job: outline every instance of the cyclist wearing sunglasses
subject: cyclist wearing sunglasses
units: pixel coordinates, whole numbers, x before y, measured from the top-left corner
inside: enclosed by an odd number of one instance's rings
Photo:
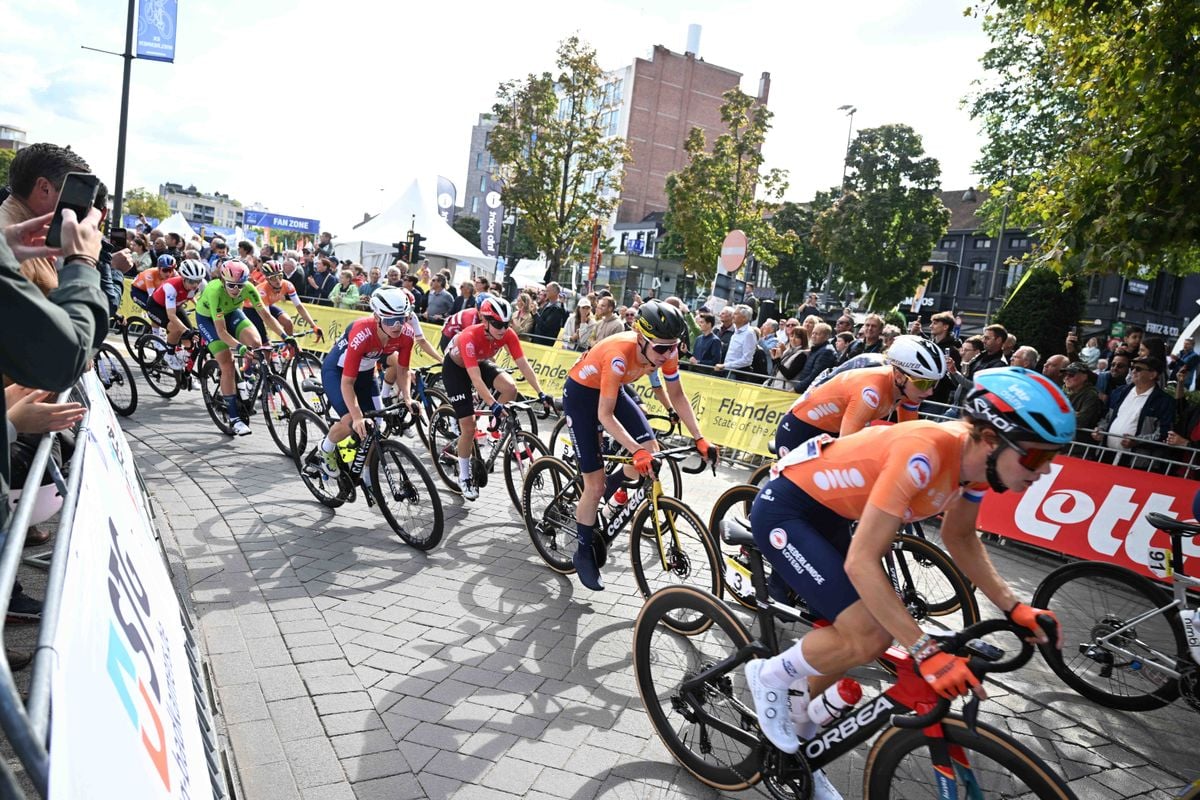
[[[248,301],[260,314],[281,340],[287,336],[277,321],[266,312],[261,296],[249,281],[250,269],[240,261],[230,259],[219,266],[215,280],[211,280],[196,300],[197,327],[220,366],[220,390],[227,404],[229,420],[235,435],[249,435],[250,427],[240,418],[236,393],[233,356],[229,348],[241,345],[254,348],[262,346],[262,341],[254,327],[242,310],[243,303]]]
[[[158,256],[155,267],[143,271],[137,274],[130,289],[130,297],[138,306],[144,309],[155,291],[161,287],[168,279],[176,276],[177,262],[176,257],[169,255]]]
[[[841,436],[859,431],[873,421],[887,418],[895,408],[900,422],[915,420],[921,401],[929,397],[947,370],[944,352],[931,341],[912,335],[898,335],[884,356],[882,365],[840,370],[823,382],[815,381],[780,422],[775,437],[776,451],[781,457],[812,437],[826,434]],[[867,355],[859,356],[868,364]]]
[[[952,698],[979,684],[962,657],[945,654],[909,614],[880,565],[902,523],[944,513],[940,536],[954,562],[993,603],[1043,643],[1047,637],[1035,619],[1042,611],[1019,602],[1017,594],[997,573],[975,531],[980,503],[987,490],[1021,492],[1050,471],[1050,462],[1075,436],[1075,413],[1059,388],[1040,374],[1015,366],[980,372],[964,402],[963,419],[944,422],[917,421],[900,425],[871,427],[839,439],[811,440],[782,459],[753,505],[750,519],[756,543],[773,569],[831,626],[815,629],[779,657],[748,663],[745,674],[764,730],[778,748],[791,754],[811,731],[796,731],[788,712],[788,689],[814,696],[834,683],[848,669],[872,661],[896,640],[913,654],[916,671],[943,697]],[[859,520],[851,539],[851,521]]]
[[[301,300],[293,284],[283,276],[283,267],[279,262],[268,260],[260,263],[258,272],[262,279],[256,282],[256,287],[270,313],[290,337],[294,332],[294,324],[291,318],[281,307],[284,300],[290,301],[300,316],[307,322],[319,341],[324,338],[323,331],[316,323],[308,310]],[[248,301],[243,307],[243,311],[254,325],[261,338],[267,339],[265,323]]]
[[[194,300],[203,289],[206,282],[207,269],[203,262],[195,259],[185,259],[179,267],[179,274],[169,279],[153,292],[145,308],[148,316],[156,324],[167,328],[166,342],[169,347],[163,358],[169,369],[178,370],[183,369],[183,362],[178,354],[180,338],[191,325],[190,319],[182,307],[184,303]]]
[[[659,369],[666,383],[669,402],[695,440],[697,448],[704,457],[716,460],[719,448],[705,440],[679,379],[679,343],[687,325],[677,308],[653,299],[639,307],[632,331],[615,334],[598,342],[573,365],[563,390],[563,410],[585,487],[576,509],[578,547],[572,559],[582,585],[596,591],[604,589],[593,544],[597,510],[602,498],[613,496],[624,478],[649,473],[653,464],[652,453],[659,448],[642,408],[621,388]],[[633,464],[606,480],[600,453],[602,429],[633,456]]]
[[[542,403],[553,412],[553,400],[542,391],[536,375],[525,357],[517,333],[510,327],[513,311],[507,300],[497,296],[491,296],[480,302],[476,317],[480,321],[459,331],[448,346],[443,362],[442,380],[458,421],[460,433],[457,442],[460,486],[465,499],[474,501],[480,495],[470,473],[470,459],[476,428],[472,389],[491,411],[494,423],[499,421],[505,413],[504,405],[516,399],[517,391],[513,379],[494,364],[492,357],[502,349],[507,348],[516,365]]]

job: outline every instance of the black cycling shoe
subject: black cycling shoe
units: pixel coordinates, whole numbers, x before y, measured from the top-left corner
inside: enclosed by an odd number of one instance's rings
[[[594,591],[603,591],[605,587],[600,575],[600,570],[596,561],[594,549],[590,544],[580,543],[572,559],[577,575],[581,583],[587,588]]]

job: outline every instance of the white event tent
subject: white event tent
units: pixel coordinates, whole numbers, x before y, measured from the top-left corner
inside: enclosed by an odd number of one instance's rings
[[[155,227],[164,233],[175,233],[181,236],[185,242],[189,241],[194,236],[198,235],[196,231],[191,227],[181,212],[176,212],[169,217],[163,220]]]
[[[495,271],[495,259],[486,256],[442,219],[438,213],[434,194],[423,190],[420,180],[414,180],[397,202],[366,223],[343,234],[335,244],[335,255],[339,260],[348,259],[368,267],[376,266],[385,267],[392,263],[395,250],[392,243],[406,241],[410,228],[426,238],[422,248],[435,267],[454,266],[458,261],[471,264],[473,274],[491,277]],[[445,263],[436,263],[439,258]]]

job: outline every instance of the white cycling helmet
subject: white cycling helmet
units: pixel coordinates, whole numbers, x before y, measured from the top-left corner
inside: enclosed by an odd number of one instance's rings
[[[946,359],[943,350],[931,341],[914,335],[901,335],[896,337],[885,355],[885,363],[898,368],[909,377],[922,379],[939,380],[945,376],[947,370]]]
[[[199,281],[205,279],[208,273],[208,269],[207,265],[200,261],[195,259],[185,259],[179,267],[179,275],[186,280],[195,281]]]
[[[412,298],[403,288],[387,286],[376,289],[370,296],[370,307],[377,317],[407,317],[412,311]]]

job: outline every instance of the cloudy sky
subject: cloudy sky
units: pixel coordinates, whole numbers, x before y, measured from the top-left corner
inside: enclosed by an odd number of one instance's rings
[[[765,150],[768,166],[787,169],[792,180],[787,199],[802,200],[840,180],[848,121],[838,105],[857,105],[856,128],[902,121],[922,134],[927,152],[941,160],[944,188],[969,186],[981,141],[977,130],[961,107],[961,99],[981,72],[977,60],[987,44],[977,20],[962,15],[968,0],[842,0],[830,3],[705,0],[594,0],[585,4],[520,0],[508,3],[458,2],[402,3],[362,0],[180,0],[176,63],[134,61],[125,187],[156,187],[165,180],[229,194],[247,204],[261,202],[275,212],[322,219],[323,227],[338,231],[393,202],[414,176],[446,175],[462,187],[467,165],[470,130],[480,112],[489,109],[500,81],[552,68],[556,43],[574,32],[596,47],[602,67],[610,70],[647,55],[656,43],[682,53],[689,23],[703,26],[699,54],[708,61],[743,73],[743,90],[754,94],[762,71],[771,72],[774,122]],[[81,49],[82,45],[115,51],[123,50],[126,4],[117,0],[40,0],[10,4],[4,11],[4,45],[0,52],[0,122],[27,129],[29,140],[71,144],[106,178],[115,172],[122,59]]]

